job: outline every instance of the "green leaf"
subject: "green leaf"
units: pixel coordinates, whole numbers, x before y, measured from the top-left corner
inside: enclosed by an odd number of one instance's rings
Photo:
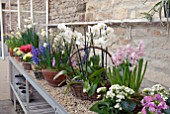
[[[64,93],[64,95],[67,93],[71,85],[76,84],[82,84],[79,82],[70,81],[67,85],[67,87]]]
[[[170,108],[167,109],[162,111],[164,114],[170,114]]]
[[[101,75],[103,71],[104,73],[105,69],[104,68],[100,68],[102,69],[97,70],[89,76],[89,80],[93,78],[95,76]]]
[[[85,89],[87,93],[91,88],[89,80],[87,80],[84,82],[83,89]]]
[[[99,79],[95,81],[96,82],[92,82],[95,84],[91,84],[91,88],[88,93],[88,97],[89,96],[95,95],[94,94],[96,91],[98,86],[99,80]]]
[[[62,75],[66,75],[67,73],[67,71],[65,70],[60,71],[58,74],[57,72],[56,76],[52,79],[55,80]]]
[[[108,109],[109,107],[109,103],[107,102],[97,102],[93,105],[92,106],[90,109],[90,111],[97,112],[95,113],[102,114],[108,114],[110,113],[106,110],[103,109]]]
[[[170,105],[170,97],[166,100],[166,103],[169,107]]]
[[[125,100],[127,101],[122,101],[121,103],[122,109],[128,112],[132,112],[136,107],[136,103],[134,101],[130,100]]]

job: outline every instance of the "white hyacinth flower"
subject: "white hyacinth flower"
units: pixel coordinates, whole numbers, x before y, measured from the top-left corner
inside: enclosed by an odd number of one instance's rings
[[[48,44],[46,43],[44,43],[43,46],[44,47],[46,48]]]
[[[46,32],[44,31],[42,31],[41,34],[41,36],[45,37],[46,36]]]

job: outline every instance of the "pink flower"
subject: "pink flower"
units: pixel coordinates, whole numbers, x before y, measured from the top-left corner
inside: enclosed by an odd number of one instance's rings
[[[77,66],[77,62],[74,60],[70,61],[72,62],[72,66],[75,67]]]
[[[163,101],[158,104],[158,109],[168,109],[170,107]]]
[[[140,41],[137,49],[136,52],[139,58],[141,58],[144,54],[144,47],[145,49],[144,42],[142,41]]]
[[[141,114],[147,114],[145,107],[143,107],[141,112],[143,113]]]
[[[53,58],[52,63],[52,67],[55,67],[56,61],[54,57]]]
[[[155,97],[155,99],[159,101],[163,101],[163,100],[160,94],[156,94]]]

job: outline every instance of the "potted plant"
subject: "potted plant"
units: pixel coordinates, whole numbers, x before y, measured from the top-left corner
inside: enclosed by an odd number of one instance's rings
[[[96,102],[91,106],[90,110],[99,114],[133,114],[133,110],[135,109],[136,105],[134,101],[132,100],[131,99],[132,94],[134,94],[134,90],[129,88],[125,86],[121,86],[117,84],[115,84],[110,87],[108,91],[107,92],[106,87],[101,87],[97,89],[97,92],[100,93],[99,98],[102,94],[104,96],[102,100],[103,101]]]
[[[144,43],[141,41],[138,46],[137,48],[133,48],[132,46],[128,45],[124,48],[118,49],[117,51],[112,57],[113,66],[112,67],[108,69],[108,77],[111,84],[111,85],[116,84],[124,85],[128,87],[129,87],[134,90],[137,95],[139,92],[140,86],[142,82],[146,71],[147,65],[147,61],[145,62],[142,57],[144,53]]]
[[[108,48],[104,49],[103,46],[105,44],[109,41],[109,34],[111,30],[111,29],[104,24],[100,23],[92,27],[88,26],[88,32],[86,32],[86,28],[84,28],[84,36],[81,37],[83,38],[78,38],[76,42],[76,49],[77,49],[71,56],[71,61],[73,72],[72,76],[68,76],[68,85],[66,90],[65,93],[67,92],[69,88],[70,88],[73,95],[78,98],[86,100],[90,100],[92,101],[96,100],[97,95],[96,91],[97,87],[103,86],[110,85],[108,82],[106,73],[107,65],[107,58],[111,58],[111,54],[108,52]],[[101,52],[100,54],[98,53]]]
[[[156,13],[160,14],[159,15],[160,20],[163,26],[164,24],[162,22],[162,13],[164,13],[165,17],[167,20],[167,30],[169,35],[169,24],[170,10],[170,0],[160,0],[147,12],[141,13],[144,14],[146,18],[150,21],[152,21],[153,17],[155,14]]]
[[[22,64],[25,70],[32,70],[31,60],[32,62],[31,58],[32,60],[32,56],[31,52],[27,52],[29,53],[23,54],[22,58],[23,64]]]
[[[71,44],[68,44],[62,37],[58,35],[55,37],[54,33],[50,30],[50,36],[49,40],[45,42],[40,45],[39,49],[37,49],[33,47],[32,50],[33,55],[32,59],[36,65],[37,66],[42,69],[43,77],[44,75],[45,80],[47,80],[51,86],[55,87],[56,86],[60,86],[63,84],[64,84],[66,78],[64,74],[66,74],[65,68],[69,66],[67,65],[69,60],[70,52],[71,51],[69,47],[70,47]],[[42,33],[44,33],[44,32],[42,29]],[[42,34],[44,37],[46,35]]]
[[[170,107],[169,109],[170,103],[170,95],[168,91],[166,91],[165,87],[161,86],[163,85],[157,84],[155,85],[151,88],[144,88],[142,92],[145,96],[144,97],[141,101],[141,105],[143,106],[141,110],[142,111],[138,113],[141,114],[164,114],[162,113],[166,114],[169,114],[170,112]]]
[[[20,49],[19,47],[15,47],[13,50],[14,55],[17,61],[20,62],[21,62],[21,58],[23,54],[23,53]]]
[[[17,47],[21,46],[22,44],[22,40],[20,34],[20,33],[18,30],[16,33],[12,32],[11,34],[5,34],[5,44],[8,46],[9,50],[11,56],[14,56],[13,51],[14,48]]]

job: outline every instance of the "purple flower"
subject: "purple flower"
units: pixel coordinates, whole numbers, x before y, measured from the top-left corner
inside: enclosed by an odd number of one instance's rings
[[[32,56],[32,61],[36,64],[38,65],[39,64],[41,60],[36,56]]]
[[[143,113],[141,114],[147,114],[145,107],[143,107],[141,112]]]
[[[156,94],[155,97],[156,100],[159,101],[163,101],[163,100],[160,94]]]
[[[40,55],[40,54],[39,50],[34,47],[33,45],[31,50],[32,56],[32,58],[30,59],[32,59],[34,63],[38,65],[40,62],[40,60],[38,56]]]
[[[154,100],[152,96],[145,96],[144,99],[145,103],[148,103]]]
[[[55,67],[56,61],[54,57],[53,58],[52,63],[52,67]]]
[[[158,104],[158,109],[168,109],[170,107],[163,101]]]
[[[78,66],[77,65],[77,62],[75,60],[71,60],[73,68],[74,67]]]
[[[41,54],[44,55],[45,53],[45,48],[42,44],[39,49],[40,49]]]

